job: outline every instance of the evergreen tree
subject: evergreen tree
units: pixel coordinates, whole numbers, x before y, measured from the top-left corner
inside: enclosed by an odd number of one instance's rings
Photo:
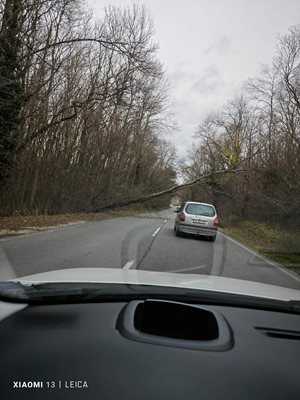
[[[22,0],[6,0],[0,32],[0,188],[6,180],[12,165],[18,142],[18,127],[20,122],[19,118],[22,105],[23,92],[21,74],[21,69],[19,60],[21,47],[20,30],[22,15]]]

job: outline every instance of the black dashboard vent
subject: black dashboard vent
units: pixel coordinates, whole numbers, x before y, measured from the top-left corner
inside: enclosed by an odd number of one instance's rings
[[[189,304],[162,300],[151,300],[141,301],[133,301],[127,304],[119,316],[117,324],[117,328],[122,335],[129,339],[137,341],[174,347],[186,348],[203,350],[222,351],[230,349],[233,344],[232,334],[226,321],[222,315],[216,311]]]
[[[255,329],[259,331],[263,334],[269,337],[283,339],[296,340],[300,340],[300,333],[299,331],[295,331],[282,329],[271,328],[261,327],[255,327]]]
[[[170,302],[152,301],[146,301],[137,305],[134,318],[134,327],[139,331],[148,334],[179,339],[192,340],[203,340],[208,341],[218,338],[219,334],[217,321],[213,313],[207,310],[184,304]]]

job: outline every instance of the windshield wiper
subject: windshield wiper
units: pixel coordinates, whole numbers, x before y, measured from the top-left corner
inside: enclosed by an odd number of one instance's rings
[[[25,303],[31,305],[56,304],[77,303],[102,302],[106,301],[113,302],[152,299],[161,299],[222,306],[229,306],[277,311],[291,313],[300,314],[300,301],[287,301],[237,294],[203,290],[147,285],[130,284],[96,283],[49,283],[33,285],[24,285],[19,282],[9,282],[0,282],[0,300],[8,302],[21,303]]]

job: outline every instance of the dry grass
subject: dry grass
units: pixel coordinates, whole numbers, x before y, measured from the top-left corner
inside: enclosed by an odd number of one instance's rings
[[[229,235],[239,240],[245,244],[263,254],[270,259],[279,263],[300,273],[300,233],[291,232],[284,230],[277,226],[272,226],[262,223],[251,221],[244,221],[230,228],[223,228],[224,233]]]
[[[4,217],[0,217],[0,237],[15,235],[26,233],[33,231],[50,229],[54,227],[65,226],[63,225],[81,223],[89,221],[95,221],[109,219],[119,217],[123,217],[135,215],[150,211],[147,209],[134,209],[126,208],[128,209],[123,209],[111,211],[95,213],[75,213],[69,214],[47,215],[19,215]]]

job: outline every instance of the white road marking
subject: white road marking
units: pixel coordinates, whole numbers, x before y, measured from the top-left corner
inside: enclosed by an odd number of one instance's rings
[[[275,268],[276,268],[283,272],[292,277],[296,280],[300,282],[300,278],[299,278],[288,271],[279,266],[278,266],[274,264]]]
[[[129,261],[124,265],[122,269],[127,270],[129,270],[133,265],[135,261],[136,260],[131,260]]]
[[[1,321],[19,311],[20,311],[28,306],[27,304],[21,304],[11,303],[5,302],[5,305],[0,308],[0,321]]]
[[[162,221],[165,223],[168,221],[166,220]]]
[[[172,273],[183,272],[196,270],[198,269],[207,267],[206,263],[205,265],[202,265],[198,266],[185,269],[173,270],[171,271]]]
[[[16,275],[6,255],[4,251],[0,245],[0,264],[1,268],[0,273],[0,280],[7,280],[16,278]]]
[[[152,235],[152,237],[155,237],[157,235],[161,228],[159,226],[159,229],[158,227]]]
[[[277,269],[293,278],[298,281],[300,281],[300,278],[299,278],[285,269],[283,268],[282,268],[271,261],[270,261],[256,252],[251,249],[248,248],[242,244],[235,240],[223,234],[219,231],[217,233],[223,236],[227,239],[231,241],[237,245],[241,247],[250,253],[256,256]]]

